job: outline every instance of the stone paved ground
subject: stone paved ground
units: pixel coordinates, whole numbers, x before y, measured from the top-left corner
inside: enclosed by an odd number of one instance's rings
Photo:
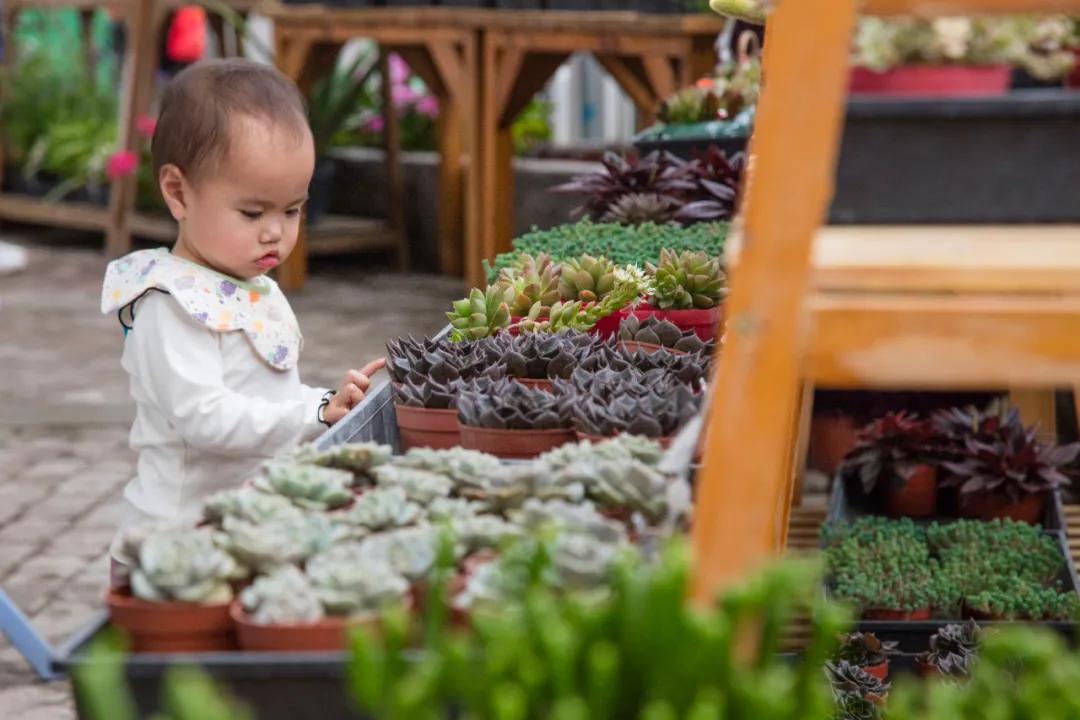
[[[134,456],[127,446],[127,434],[133,414],[125,375],[119,365],[121,334],[116,320],[98,313],[98,293],[106,261],[92,244],[26,242],[31,251],[28,269],[18,274],[0,277],[0,585],[51,642],[59,642],[88,621],[100,606],[107,576],[107,546],[116,523],[115,506],[122,487],[133,471]],[[459,280],[382,273],[362,261],[325,263],[317,267],[307,290],[292,300],[306,339],[301,372],[306,383],[334,386],[346,370],[380,354],[385,340],[398,333],[428,333],[443,325],[441,312],[462,289]],[[15,649],[0,635],[0,717],[27,720],[60,720],[74,717],[67,682],[40,683]]]

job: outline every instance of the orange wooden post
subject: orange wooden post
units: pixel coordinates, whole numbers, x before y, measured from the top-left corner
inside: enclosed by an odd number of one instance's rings
[[[811,242],[831,199],[846,86],[850,39],[855,20],[854,0],[828,2],[780,2],[767,27],[765,82],[756,120],[753,173],[745,201],[745,241],[728,300],[727,341],[719,363],[709,418],[709,438],[701,477],[693,534],[697,570],[694,592],[698,599],[708,599],[726,583],[775,555],[781,549],[792,478],[785,473],[789,463],[792,419],[800,387],[801,365],[807,330],[803,305],[809,279]]]

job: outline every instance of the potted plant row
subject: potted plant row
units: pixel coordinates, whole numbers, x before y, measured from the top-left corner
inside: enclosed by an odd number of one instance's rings
[[[826,583],[831,595],[854,605],[865,620],[902,622],[971,617],[988,620],[1023,620],[1072,623],[1075,619],[1080,603],[1058,536],[1012,520],[981,521],[961,520],[947,524],[916,525],[909,519],[892,520],[870,515],[850,524],[829,524],[822,529],[827,571]]]
[[[942,410],[926,420],[907,413],[890,413],[869,424],[859,435],[855,448],[846,458],[840,474],[856,498],[875,498],[891,516],[930,517],[942,514],[939,502],[953,505],[961,517],[988,519],[1005,517],[1037,524],[1052,493],[1071,483],[1066,470],[1080,452],[1080,444],[1055,445],[1039,439],[1036,427],[1024,427],[1017,410],[995,402],[983,412],[973,407]]]

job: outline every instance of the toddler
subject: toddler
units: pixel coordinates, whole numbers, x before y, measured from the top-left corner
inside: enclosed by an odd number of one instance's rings
[[[272,68],[241,60],[199,62],[177,76],[165,91],[152,144],[154,168],[162,196],[179,228],[173,248],[138,251],[109,264],[103,285],[102,312],[117,312],[126,333],[121,364],[128,373],[137,411],[129,442],[138,455],[136,476],[125,488],[121,529],[147,521],[195,519],[206,496],[250,477],[264,460],[315,437],[342,417],[362,399],[383,359],[347,373],[338,391],[302,385],[296,368],[303,340],[290,305],[276,284],[264,274],[286,259],[295,246],[314,163],[314,147],[302,98],[294,85]],[[122,584],[125,568],[116,562],[118,543],[113,541],[113,585]]]

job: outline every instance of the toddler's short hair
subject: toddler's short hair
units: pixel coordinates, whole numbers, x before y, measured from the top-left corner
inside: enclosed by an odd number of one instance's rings
[[[296,86],[285,76],[273,67],[241,59],[203,60],[182,71],[169,83],[164,92],[152,144],[155,178],[165,164],[175,164],[188,178],[195,178],[225,158],[229,150],[230,121],[239,114],[281,124],[299,134],[308,132],[305,103]]]

